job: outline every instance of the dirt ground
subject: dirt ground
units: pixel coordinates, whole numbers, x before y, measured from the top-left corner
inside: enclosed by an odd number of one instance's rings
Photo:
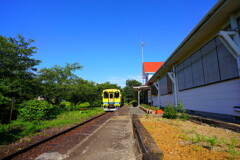
[[[164,154],[164,159],[169,160],[211,160],[234,159],[240,159],[240,133],[235,132],[225,129],[210,126],[206,124],[199,125],[190,121],[184,121],[179,119],[173,120],[160,117],[148,117],[144,116],[140,118],[141,122],[151,135],[156,143]]]

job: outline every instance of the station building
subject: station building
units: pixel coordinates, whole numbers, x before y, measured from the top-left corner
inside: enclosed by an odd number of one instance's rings
[[[155,87],[157,91],[152,100],[154,106],[165,107],[168,102],[173,105],[183,103],[186,110],[190,113],[223,120],[238,122],[240,123],[240,37],[240,0],[219,0],[188,35],[156,72],[146,83],[151,89]]]

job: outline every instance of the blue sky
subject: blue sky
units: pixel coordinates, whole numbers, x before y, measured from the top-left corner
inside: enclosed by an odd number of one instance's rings
[[[38,52],[33,57],[43,62],[36,68],[41,68],[45,67],[49,68],[56,64],[62,66],[66,63],[71,63],[78,62],[84,66],[82,70],[75,72],[79,77],[99,83],[103,83],[109,81],[124,87],[126,79],[135,79],[141,81],[142,64],[141,49],[141,41],[145,42],[144,53],[144,62],[164,62],[168,57],[190,32],[217,1],[218,0],[183,0],[181,1],[173,0],[73,0],[0,0],[1,9],[0,12],[1,17],[0,30],[0,34],[7,37],[14,37],[18,34],[22,34],[25,38],[37,40],[34,44],[38,48]]]

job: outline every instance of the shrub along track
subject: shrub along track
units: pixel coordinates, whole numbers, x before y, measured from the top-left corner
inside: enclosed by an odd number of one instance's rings
[[[92,118],[75,126],[53,135],[45,139],[35,143],[30,146],[27,147],[16,152],[6,156],[0,159],[33,159],[45,152],[57,152],[61,154],[66,154],[67,151],[72,148],[83,140],[95,130],[103,123],[114,115],[114,112],[107,112]]]

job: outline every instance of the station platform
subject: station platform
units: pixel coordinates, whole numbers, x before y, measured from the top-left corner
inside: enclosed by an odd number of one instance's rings
[[[109,119],[83,141],[79,144],[73,149],[68,152],[69,158],[67,159],[76,160],[119,160],[135,160],[136,158],[134,151],[134,141],[132,125],[131,118],[131,113],[142,112],[136,108],[128,106],[124,106],[114,113],[114,116]]]

